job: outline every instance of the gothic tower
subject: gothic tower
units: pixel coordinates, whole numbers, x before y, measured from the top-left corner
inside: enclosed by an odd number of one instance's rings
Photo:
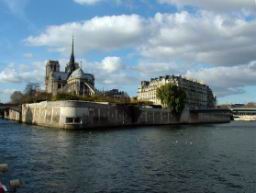
[[[53,79],[52,77],[55,72],[60,72],[60,65],[58,61],[55,61],[51,60],[47,62],[46,67],[46,73],[45,80],[46,92],[48,93],[52,93],[53,87]]]

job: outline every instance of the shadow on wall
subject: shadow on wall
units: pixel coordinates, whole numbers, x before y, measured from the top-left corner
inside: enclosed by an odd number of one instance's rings
[[[26,123],[32,124],[33,118],[33,116],[32,111],[30,107],[29,106],[26,112],[25,117]]]
[[[132,123],[136,123],[138,120],[142,112],[140,108],[138,106],[130,105],[125,105],[119,104],[121,105],[117,105],[118,110],[125,113],[127,118],[128,116],[129,118],[130,119]]]

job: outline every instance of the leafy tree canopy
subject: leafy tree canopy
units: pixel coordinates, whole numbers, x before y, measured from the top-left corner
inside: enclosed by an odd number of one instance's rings
[[[162,86],[157,89],[157,97],[161,102],[163,106],[172,109],[173,113],[178,114],[180,114],[183,110],[185,106],[186,99],[186,95],[185,91],[176,85],[174,84],[169,83]]]

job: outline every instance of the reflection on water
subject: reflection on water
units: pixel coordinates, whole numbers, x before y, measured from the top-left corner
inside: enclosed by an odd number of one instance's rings
[[[108,130],[86,131],[66,131],[21,125],[1,120],[0,125],[0,162],[9,163],[10,171],[4,180],[19,176],[25,183],[25,187],[19,192],[54,193],[68,192],[81,193],[103,192],[124,193],[136,192],[141,193],[161,192],[203,193],[207,192],[226,193],[244,192],[249,193],[256,193],[256,122],[247,123],[237,122],[221,125],[187,126],[173,126]]]

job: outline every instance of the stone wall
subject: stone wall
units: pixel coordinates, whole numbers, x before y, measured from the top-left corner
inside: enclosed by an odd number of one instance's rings
[[[4,118],[10,120],[20,122],[21,120],[21,111],[18,111],[20,110],[9,108],[11,109],[6,109],[4,112]]]
[[[78,129],[87,128],[106,127],[104,128],[122,126],[145,125],[156,125],[179,124],[202,123],[222,123],[230,121],[230,116],[228,113],[216,111],[210,112],[191,112],[187,110],[184,111],[180,118],[175,117],[169,110],[163,109],[147,108],[122,105],[118,105],[102,103],[98,103],[75,101],[58,101],[54,102],[45,102],[30,104],[24,104],[22,107],[22,122],[30,124],[34,124],[43,126],[67,129]]]

